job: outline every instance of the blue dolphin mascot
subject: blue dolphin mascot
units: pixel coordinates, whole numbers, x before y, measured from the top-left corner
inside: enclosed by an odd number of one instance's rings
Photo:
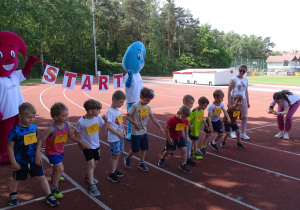
[[[144,66],[145,62],[146,51],[145,47],[143,43],[139,41],[136,41],[130,45],[126,51],[122,60],[122,64],[123,68],[127,73],[125,76],[125,90],[127,106],[127,111],[130,111],[129,110],[132,105],[140,100],[140,92],[143,87],[143,82],[141,76],[139,72],[141,71]],[[130,141],[131,141],[131,124],[132,123],[128,122],[127,133],[126,139]]]

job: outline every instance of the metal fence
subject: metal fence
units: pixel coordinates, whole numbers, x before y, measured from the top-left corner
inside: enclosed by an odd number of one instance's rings
[[[231,65],[232,68],[238,69],[240,65],[247,65],[248,72],[255,71],[266,71],[267,69],[267,64],[265,59],[254,59],[242,58],[238,58],[234,57],[232,60]]]

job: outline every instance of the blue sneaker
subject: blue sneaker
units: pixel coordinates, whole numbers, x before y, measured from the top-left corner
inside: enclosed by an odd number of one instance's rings
[[[202,155],[207,155],[206,150],[206,148],[202,148],[201,147],[200,152]]]
[[[127,168],[131,168],[131,159],[126,157],[124,157],[124,164]]]
[[[219,151],[219,147],[218,149],[217,144],[214,144],[211,142],[208,144],[215,149],[217,151]]]
[[[145,171],[149,171],[148,167],[143,163],[142,163],[138,165],[138,168],[141,169],[141,170],[147,172]]]

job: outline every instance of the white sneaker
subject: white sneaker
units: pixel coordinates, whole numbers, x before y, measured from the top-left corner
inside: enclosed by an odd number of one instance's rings
[[[237,132],[232,131],[231,134],[231,138],[236,139],[237,138],[236,133]]]
[[[288,133],[285,133],[283,139],[289,139],[289,137]]]
[[[242,135],[241,133],[241,138],[246,139],[244,140],[249,140],[251,138],[245,134],[247,133],[243,133]]]
[[[284,133],[282,132],[280,132],[273,137],[278,138],[283,138],[284,137]]]

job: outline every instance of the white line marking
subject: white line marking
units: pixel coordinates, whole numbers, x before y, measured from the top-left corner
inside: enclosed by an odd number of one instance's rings
[[[40,97],[40,101],[42,105],[43,105],[46,110],[50,112],[50,109],[47,108],[43,102],[42,97],[43,93],[49,89],[50,89],[56,86],[55,84],[54,86],[50,86],[50,87],[45,89],[45,90],[41,92]]]
[[[25,92],[26,91],[40,86],[33,86],[35,87],[31,87],[21,91],[21,92]]]

